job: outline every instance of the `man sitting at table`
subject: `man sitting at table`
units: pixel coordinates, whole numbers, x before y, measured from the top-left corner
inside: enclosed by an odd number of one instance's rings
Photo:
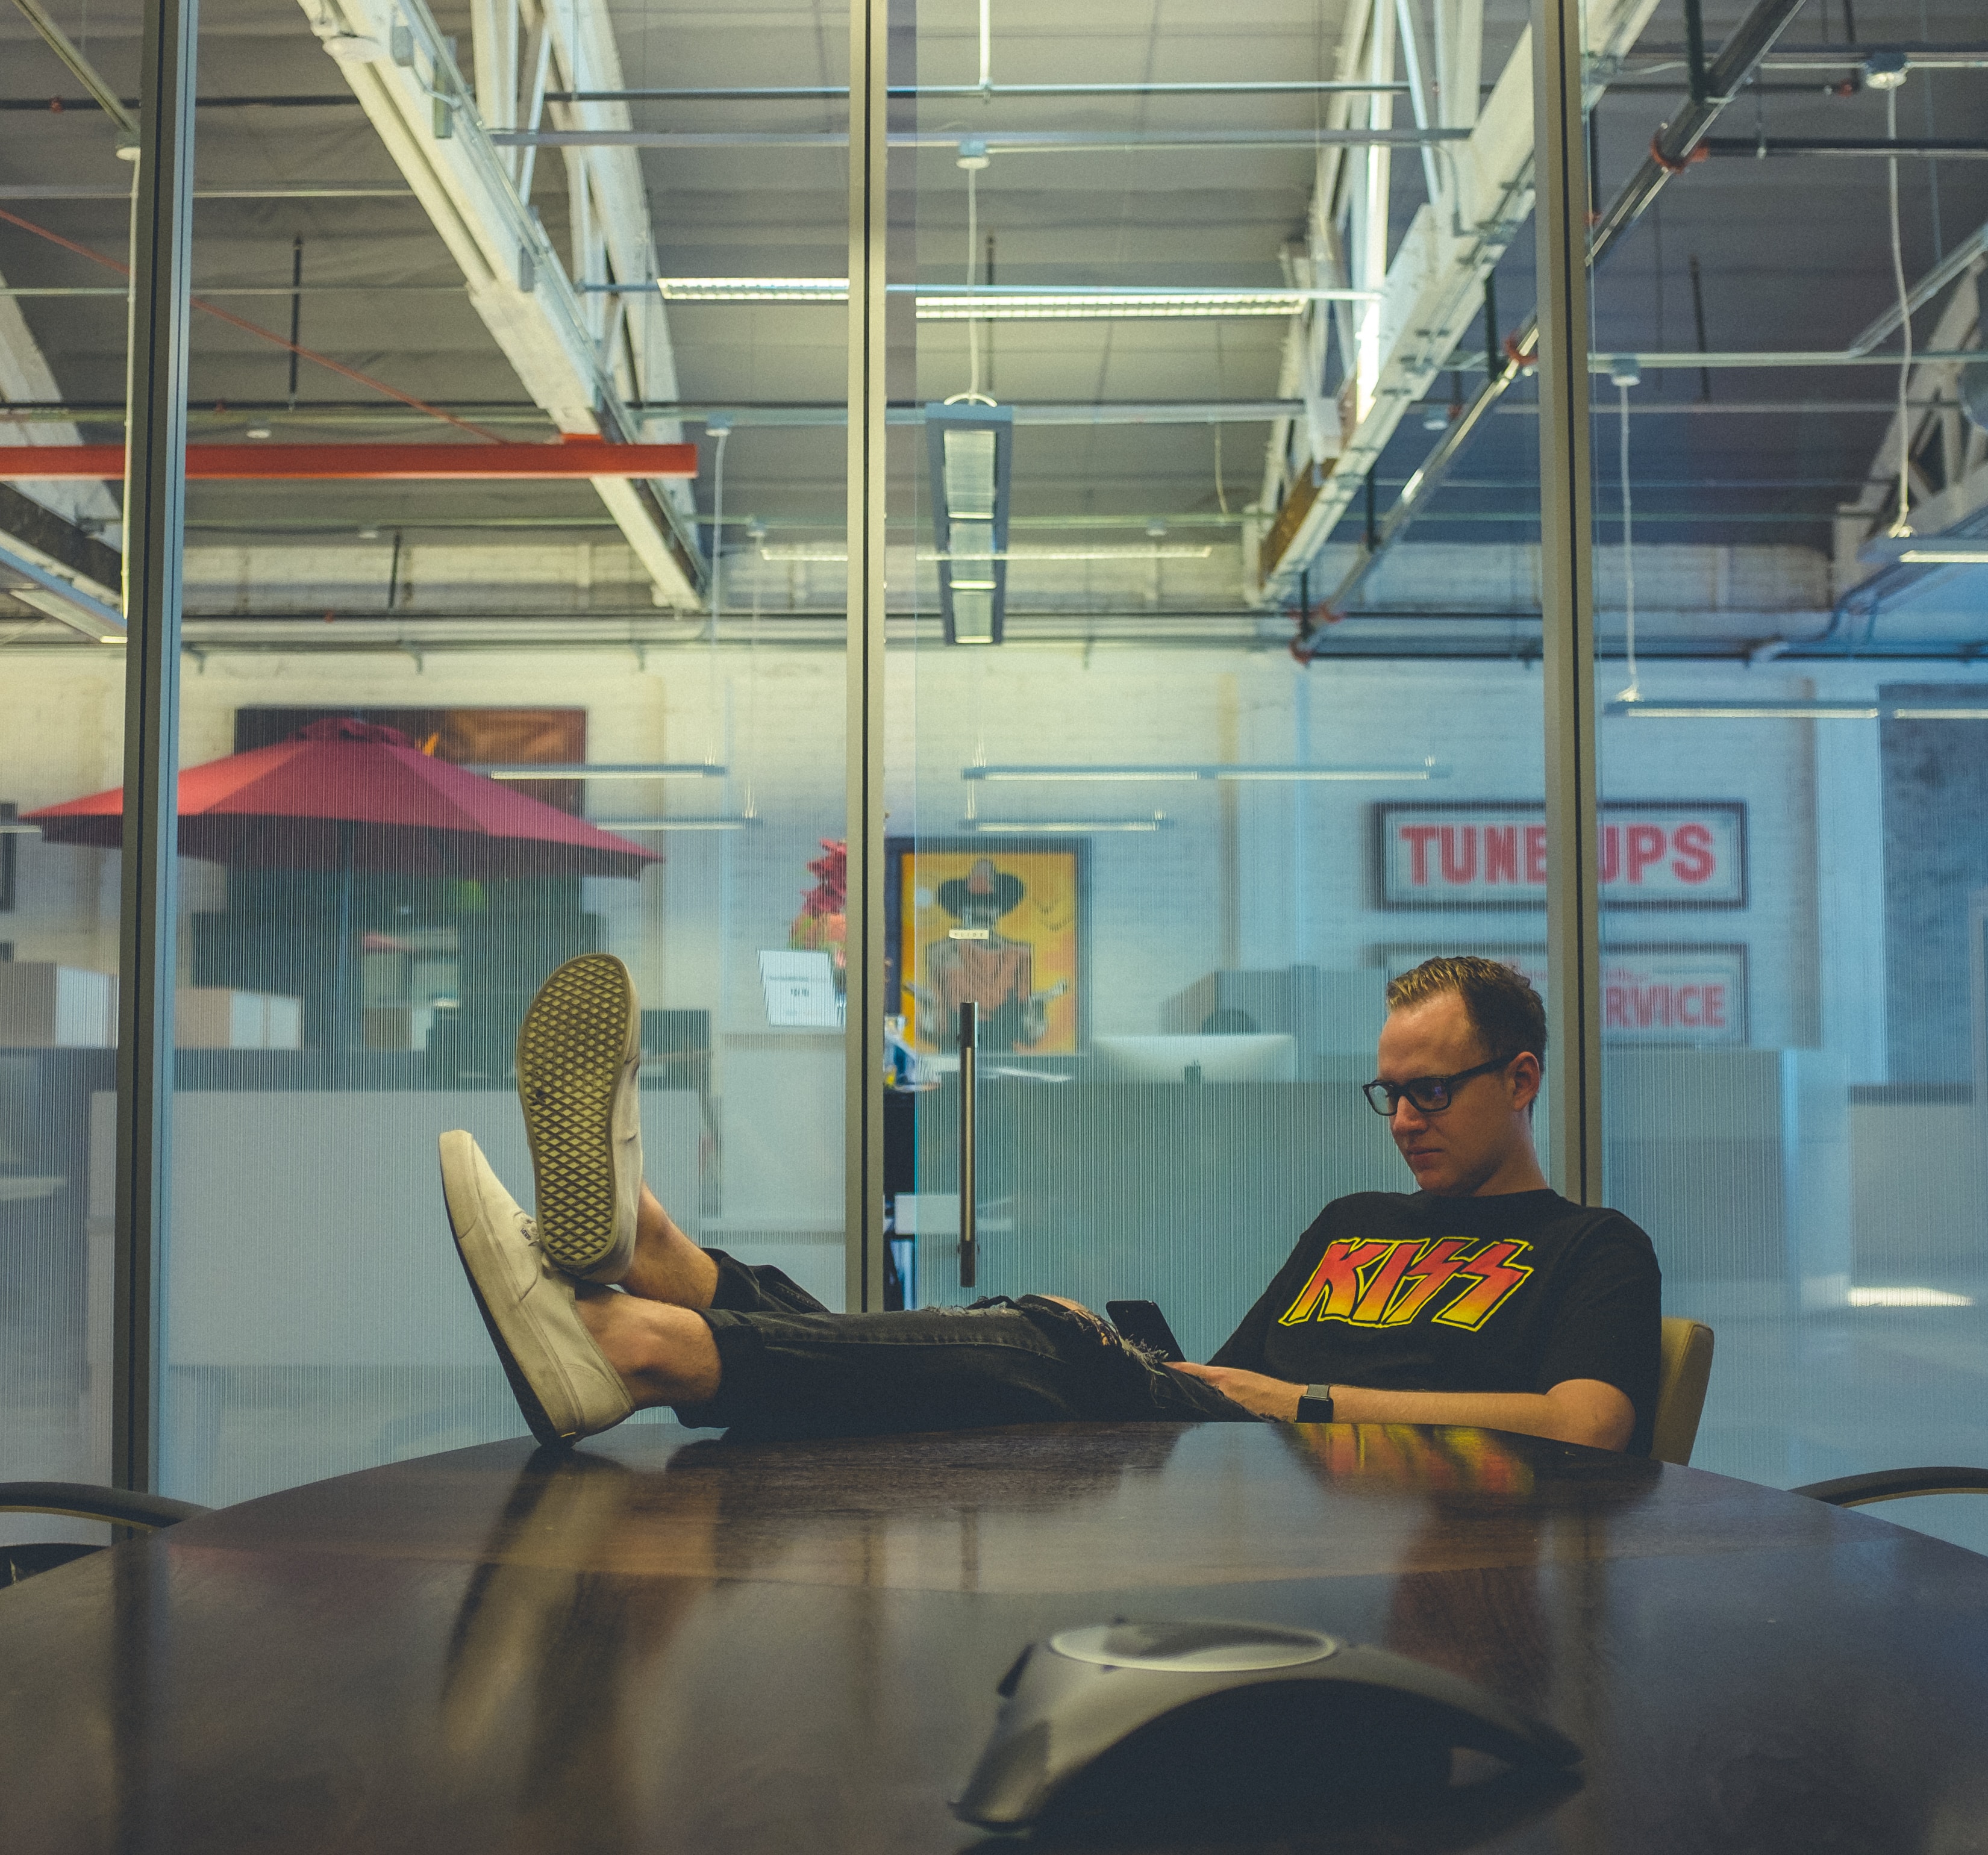
[[[642,1182],[639,1123],[640,1009],[625,966],[593,954],[560,968],[535,998],[518,1039],[518,1080],[537,1181],[536,1220],[519,1208],[465,1132],[441,1137],[447,1208],[471,1286],[523,1414],[541,1442],[568,1441],[612,1427],[641,1407],[671,1406],[685,1424],[829,1435],[1068,1421],[1323,1421],[1477,1425],[1641,1454],[1650,1448],[1658,1375],[1660,1272],[1648,1236],[1617,1211],[1574,1205],[1547,1188],[1531,1137],[1547,1032],[1539,995],[1511,967],[1471,955],[1430,960],[1390,983],[1374,1080],[1364,1086],[1421,1189],[1412,1194],[1360,1192],[1328,1204],[1209,1363],[1161,1366],[1078,1303],[1053,1296],[995,1297],[968,1308],[835,1315],[776,1268],[751,1267],[691,1242]]]

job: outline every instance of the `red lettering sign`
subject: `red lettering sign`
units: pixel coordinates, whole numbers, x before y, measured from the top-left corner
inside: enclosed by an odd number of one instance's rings
[[[1413,804],[1377,806],[1383,905],[1390,907],[1543,907],[1547,877],[1547,834],[1539,807]],[[1605,806],[1598,832],[1598,865],[1603,901],[1608,905],[1666,907],[1744,907],[1747,896],[1743,805],[1717,801],[1693,805],[1623,804]]]
[[[1602,980],[1603,1033],[1610,1041],[1729,1046],[1746,1044],[1746,948],[1741,944],[1615,946],[1604,951]],[[1391,978],[1434,954],[1479,951],[1514,967],[1543,993],[1547,984],[1547,966],[1543,947],[1479,947],[1442,945],[1383,948],[1383,965]]]

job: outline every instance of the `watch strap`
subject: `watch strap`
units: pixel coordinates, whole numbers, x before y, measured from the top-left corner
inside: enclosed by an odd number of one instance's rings
[[[1331,1387],[1328,1384],[1309,1386],[1300,1397],[1294,1421],[1302,1423],[1330,1423],[1335,1421]]]

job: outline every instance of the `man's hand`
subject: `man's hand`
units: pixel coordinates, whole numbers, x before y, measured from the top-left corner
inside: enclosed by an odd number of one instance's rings
[[[1205,1380],[1234,1401],[1259,1416],[1284,1421],[1293,1421],[1306,1387],[1249,1371],[1186,1363],[1172,1364],[1170,1370]]]

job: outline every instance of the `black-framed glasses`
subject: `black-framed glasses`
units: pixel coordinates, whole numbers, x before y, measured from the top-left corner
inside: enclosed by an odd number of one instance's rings
[[[1361,1086],[1370,1106],[1376,1113],[1391,1118],[1404,1096],[1419,1113],[1431,1113],[1445,1110],[1452,1102],[1456,1086],[1478,1076],[1503,1069],[1514,1059],[1508,1054],[1452,1075],[1418,1077],[1399,1084],[1375,1080]]]

